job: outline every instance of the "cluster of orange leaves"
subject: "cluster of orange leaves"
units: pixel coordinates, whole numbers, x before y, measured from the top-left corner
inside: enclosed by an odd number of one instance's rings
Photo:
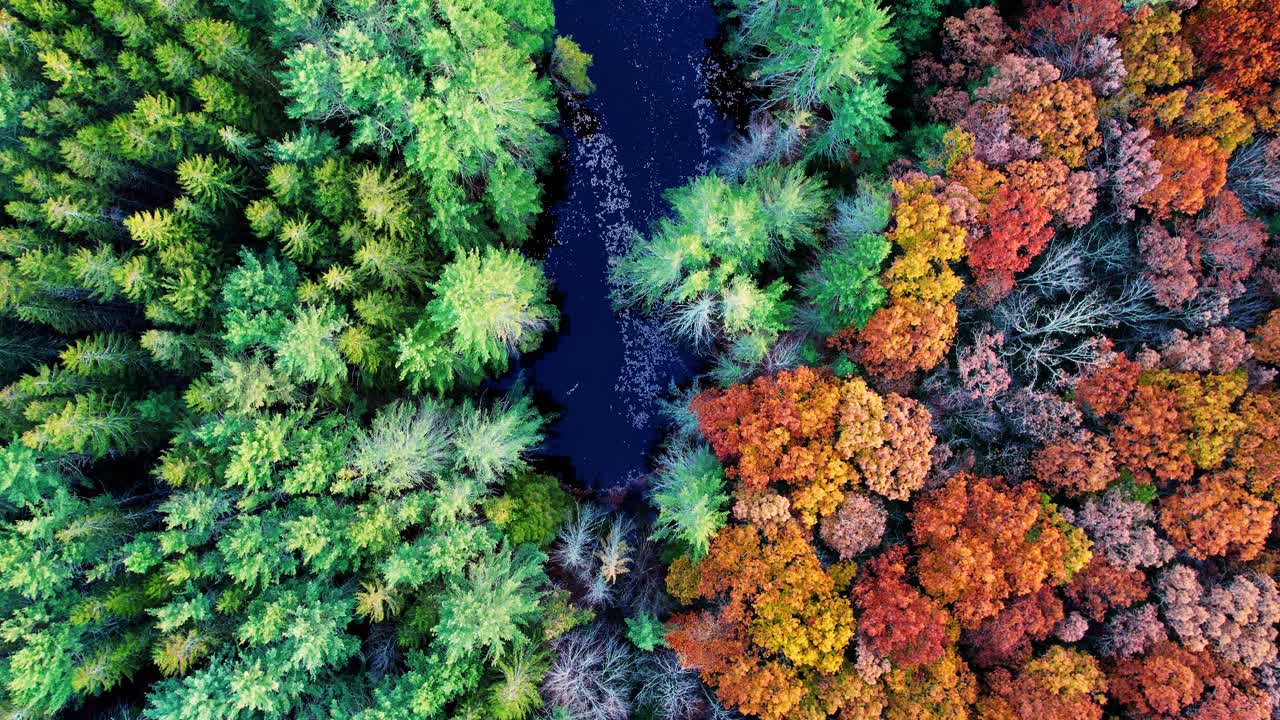
[[[1133,113],[1133,120],[1155,134],[1155,158],[1161,162],[1161,183],[1143,198],[1142,204],[1160,218],[1167,218],[1174,211],[1192,215],[1201,211],[1207,202],[1221,192],[1226,182],[1227,163],[1232,152],[1253,134],[1256,125],[1243,106],[1218,89],[1205,89],[1194,92],[1187,88],[1180,88],[1169,92],[1152,96]]]
[[[696,598],[719,601],[717,608],[676,615],[669,624],[668,642],[686,667],[696,668],[725,703],[762,718],[824,718],[850,702],[874,705],[884,693],[859,678],[845,658],[845,650],[853,635],[855,625],[851,603],[839,589],[835,575],[822,567],[810,539],[811,531],[792,521],[761,528],[751,525],[735,525],[719,532],[697,569]]]
[[[975,701],[976,681],[954,649],[960,628],[942,604],[910,583],[906,547],[885,553],[860,571],[854,563],[823,564],[819,559],[816,520],[837,510],[845,492],[860,486],[887,497],[906,500],[925,483],[933,441],[928,414],[918,402],[889,393],[880,396],[859,379],[840,379],[829,373],[801,367],[723,390],[708,390],[691,401],[703,433],[735,482],[739,504],[751,499],[753,510],[734,513],[747,521],[720,530],[699,563],[681,557],[669,568],[668,587],[682,603],[710,602],[712,606],[676,615],[669,624],[668,642],[686,667],[696,668],[725,704],[763,718],[879,717],[914,718],[948,706],[962,713]],[[873,676],[850,659],[856,629],[855,604],[861,613],[862,641],[873,655],[893,664]],[[767,497],[778,497],[782,503],[760,502]]]
[[[1046,444],[1035,452],[1031,460],[1032,475],[1046,487],[1057,489],[1071,496],[1101,491],[1117,477],[1116,456],[1107,438],[1083,429],[1079,433],[1062,437]]]
[[[691,401],[703,434],[725,466],[740,502],[753,498],[755,510],[733,513],[739,519],[717,533],[703,559],[678,558],[669,569],[668,588],[682,603],[698,606],[671,618],[667,640],[685,667],[695,668],[728,707],[769,720],[788,718],[964,718],[980,702],[979,683],[957,649],[962,628],[976,629],[1022,597],[1067,584],[1090,560],[1089,544],[1032,482],[1011,487],[999,479],[957,473],[936,489],[917,495],[911,517],[911,542],[876,553],[862,565],[828,560],[814,522],[838,509],[843,493],[859,485],[892,499],[907,500],[925,483],[933,441],[927,412],[911,399],[874,393],[861,379],[841,379],[825,371],[800,367],[723,390],[707,390]],[[1073,677],[1083,671],[1054,652],[1034,659],[1028,650],[1019,671],[1000,687],[1040,689],[1036,706],[1072,708],[1092,706],[1092,680],[1071,680],[1086,690],[1053,699],[1054,671]],[[981,696],[984,708],[1022,712],[1021,699],[996,693]],[[759,503],[759,499],[776,496],[782,503]]]
[[[843,380],[825,371],[801,367],[721,390],[713,389],[699,394],[691,403],[703,433],[720,459],[730,462],[726,475],[739,480],[741,490],[755,495],[772,494],[771,484],[784,488],[790,506],[805,527],[811,527],[821,517],[837,510],[846,491],[861,485],[890,499],[904,500],[924,484],[934,440],[930,430],[930,414],[919,402],[893,393],[877,394],[858,378]]]
[[[1162,642],[1140,656],[1120,660],[1108,675],[1110,695],[1135,717],[1174,718],[1190,707],[1199,705],[1195,717],[1210,720],[1267,720],[1270,716],[1270,701],[1260,689],[1251,686],[1247,679],[1237,676],[1234,668],[1220,666],[1208,652],[1191,650],[1170,642]]]
[[[1116,464],[1138,481],[1155,483],[1169,494],[1159,501],[1160,524],[1174,546],[1194,558],[1231,557],[1245,562],[1254,558],[1263,550],[1277,511],[1275,495],[1278,474],[1274,459],[1280,456],[1280,404],[1274,390],[1251,392],[1243,369],[1226,373],[1176,372],[1160,369],[1146,370],[1118,353],[1083,375],[1077,389],[1077,400],[1107,428]]]
[[[1255,117],[1265,129],[1274,130],[1280,127],[1280,46],[1276,39],[1276,28],[1280,26],[1280,5],[1270,0],[1202,0],[1188,23],[1187,35],[1200,63],[1207,69],[1209,85],[1219,89],[1253,109]]]
[[[1194,215],[1224,188],[1229,155],[1259,127],[1275,130],[1280,106],[1280,43],[1274,29],[1280,18],[1280,6],[1268,0],[1207,0],[1186,14],[1167,6],[1157,11],[1146,5],[1135,13],[1133,22],[1121,31],[1120,42],[1127,74],[1126,89],[1143,103],[1132,114],[1133,121],[1153,131],[1155,138],[1155,157],[1161,164],[1161,183],[1144,196],[1141,204],[1162,220],[1175,212]],[[1197,79],[1201,80],[1199,89],[1175,86]],[[1175,88],[1167,92],[1148,94],[1156,88]]]
[[[1081,78],[1066,81],[1057,81],[1026,93],[1017,94],[1011,99],[1009,107],[1015,129],[1025,136],[1039,141],[1048,156],[1059,158],[1073,169],[1084,165],[1087,153],[1101,145],[1097,118],[1096,99],[1089,83]]]
[[[912,514],[912,538],[918,549],[917,573],[921,585],[930,595],[951,606],[962,627],[974,630],[986,619],[999,614],[1008,599],[1036,591],[1045,584],[1063,585],[1091,559],[1090,543],[1081,530],[1066,523],[1055,506],[1048,502],[1035,482],[1011,487],[998,478],[984,478],[961,473],[950,478],[944,486],[919,500]]]
[[[1004,720],[1100,718],[1109,695],[1137,715],[1176,714],[1192,705],[1225,714],[1204,717],[1249,717],[1262,695],[1249,677],[1234,678],[1208,654],[1167,643],[1104,664],[1081,649],[1045,642],[1069,623],[1097,623],[1148,600],[1153,591],[1145,571],[1116,564],[1098,552],[1045,490],[1074,495],[1100,492],[1125,475],[1160,486],[1156,517],[1162,535],[1192,559],[1254,560],[1266,543],[1277,507],[1258,491],[1274,492],[1280,446],[1280,399],[1273,392],[1249,392],[1240,371],[1219,373],[1158,370],[1114,351],[1083,375],[1074,393],[1090,425],[1049,442],[1031,459],[1034,479],[1011,485],[1000,479],[958,472],[924,489],[933,442],[926,411],[907,398],[874,392],[863,381],[807,368],[785,371],[726,389],[705,391],[690,403],[705,436],[735,482],[738,502],[752,506],[717,534],[700,562],[681,556],[669,568],[668,589],[689,608],[670,619],[667,641],[685,667],[696,669],[727,706],[764,720],[842,718],[907,718]],[[868,558],[841,560],[824,545],[815,525],[855,489],[911,503],[907,542],[872,550]],[[981,682],[964,657],[984,669]],[[920,422],[898,424],[894,413]]]

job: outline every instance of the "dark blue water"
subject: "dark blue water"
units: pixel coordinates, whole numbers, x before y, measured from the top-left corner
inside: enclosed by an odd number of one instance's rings
[[[615,314],[609,305],[608,260],[624,252],[636,231],[645,232],[666,209],[661,193],[707,170],[719,155],[733,128],[707,98],[704,64],[708,56],[707,41],[714,37],[719,25],[709,0],[556,0],[558,33],[572,37],[595,59],[590,74],[598,89],[584,103],[595,129],[567,136],[568,186],[563,200],[553,207],[556,231],[544,263],[563,314],[561,333],[543,352],[524,358],[522,370],[544,404],[559,413],[544,447],[545,454],[571,463],[578,480],[595,489],[633,482],[646,469],[646,458],[660,440],[662,424],[657,405],[672,383],[687,384],[697,369],[692,356],[671,344],[656,322],[629,313]]]

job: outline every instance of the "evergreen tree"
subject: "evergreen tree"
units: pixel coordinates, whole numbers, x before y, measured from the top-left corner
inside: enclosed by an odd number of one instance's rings
[[[541,268],[495,243],[519,243],[542,208],[538,175],[549,167],[556,111],[547,66],[554,25],[550,2],[292,2],[101,0],[86,2],[14,0],[0,9],[0,462],[0,713],[43,719],[90,711],[93,698],[110,694],[147,718],[432,717],[491,709],[495,717],[527,717],[556,628],[542,628],[545,547],[558,528],[567,499],[528,466],[545,422],[525,397],[394,400],[406,384],[443,390],[506,368],[511,353],[530,351],[558,324]],[[405,355],[442,358],[441,382],[394,370]]]

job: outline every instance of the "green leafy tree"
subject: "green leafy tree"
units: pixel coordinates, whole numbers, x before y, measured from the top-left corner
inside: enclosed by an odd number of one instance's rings
[[[538,176],[549,166],[556,108],[546,67],[554,34],[551,3],[455,0],[421,3],[100,0],[76,3],[18,0],[0,10],[0,417],[0,626],[0,709],[19,718],[88,713],[88,698],[123,690],[153,719],[228,717],[526,717],[537,710],[537,688],[554,628],[543,626],[544,558],[536,549],[556,533],[567,499],[552,480],[530,473],[527,455],[540,440],[544,421],[525,397],[398,400],[397,340],[423,323],[413,354],[441,362],[439,390],[506,368],[511,353],[530,350],[558,323],[539,267],[496,246],[524,240],[542,207]],[[570,625],[582,616],[562,597],[552,624]]]
[[[347,326],[347,320],[332,306],[303,307],[287,322],[278,347],[276,368],[285,374],[298,380],[323,385],[331,385],[341,382],[346,376],[347,366],[338,349],[339,334]]]
[[[139,530],[138,519],[120,510],[109,494],[86,500],[75,496],[76,483],[57,472],[56,455],[32,451],[14,443],[0,449],[0,487],[3,491],[0,532],[0,625],[0,701],[12,712],[50,718],[85,698],[114,689],[143,666],[149,635],[146,611],[152,600],[140,585],[123,576],[119,570],[125,544]]]
[[[587,74],[594,60],[591,55],[583,51],[581,47],[570,37],[561,36],[556,38],[552,60],[556,74],[575,93],[582,95],[588,95],[594,92],[596,87]]]
[[[830,334],[849,327],[862,328],[873,314],[887,300],[887,292],[879,280],[880,267],[891,251],[889,242],[881,234],[864,234],[833,248],[822,256],[807,278],[803,290],[804,297],[813,307],[818,319],[818,329],[820,333]]]
[[[282,4],[275,13],[276,43],[286,56],[280,76],[289,116],[318,124],[340,118],[350,127],[351,144],[403,153],[406,162],[426,183],[431,232],[446,245],[471,245],[484,236],[484,214],[505,238],[518,241],[527,237],[531,220],[540,207],[536,174],[546,169],[556,142],[546,129],[557,117],[549,81],[537,75],[529,56],[550,46],[552,18],[550,3],[462,2],[451,0],[440,3],[436,12],[424,12],[409,2],[371,4],[341,0],[332,3]],[[482,199],[470,198],[462,186],[473,180],[488,187]],[[431,38],[430,51],[425,53],[416,43],[423,37]]]
[[[474,652],[483,650],[489,657],[500,658],[516,643],[526,637],[526,629],[538,616],[541,594],[537,588],[546,580],[542,565],[547,557],[526,544],[514,550],[503,546],[479,560],[469,568],[465,578],[452,580],[440,600],[440,620],[435,629],[435,645],[440,648],[449,662],[454,662]]]
[[[830,194],[823,180],[805,175],[802,167],[769,165],[751,170],[740,183],[710,173],[668,193],[675,217],[660,219],[651,238],[640,239],[612,270],[617,302],[665,312],[673,332],[699,346],[723,339],[746,364],[758,362],[782,330],[793,309],[783,297],[789,287],[783,281],[761,283],[765,272],[782,264],[797,247],[815,246],[829,210]]]
[[[878,163],[888,161],[886,141],[893,132],[887,122],[888,109],[883,81],[895,79],[903,56],[894,37],[893,14],[876,0],[840,0],[828,2],[733,0],[731,13],[740,20],[740,29],[730,49],[750,59],[753,79],[769,93],[769,103],[812,112],[821,111],[832,118],[820,130],[811,151],[837,159],[851,152]]]
[[[548,301],[546,280],[538,267],[514,252],[489,248],[485,253],[465,252],[446,267],[432,288],[435,298],[429,302],[417,324],[398,338],[401,375],[416,391],[426,387],[447,388],[458,377],[468,380],[480,377],[485,370],[500,372],[507,368],[510,354],[536,349],[544,334],[558,327],[559,313]]]
[[[500,676],[490,687],[489,692],[490,701],[484,708],[487,717],[492,717],[496,720],[522,720],[541,708],[543,703],[539,690],[539,685],[548,668],[548,658],[546,653],[533,643],[526,643],[495,664]]]
[[[528,472],[518,473],[504,486],[502,494],[484,502],[484,515],[505,533],[515,544],[530,543],[540,548],[545,548],[553,542],[560,527],[568,517],[572,504],[571,498],[561,488],[558,480],[554,477]]]
[[[626,618],[625,622],[627,629],[627,639],[639,649],[645,652],[653,652],[656,648],[666,646],[665,637],[666,632],[664,625],[651,613],[646,612],[636,616]]]
[[[653,487],[653,500],[658,509],[654,538],[675,541],[696,560],[706,553],[711,539],[726,522],[728,514],[725,508],[730,498],[725,491],[723,468],[708,446],[697,446],[671,449],[662,458]]]

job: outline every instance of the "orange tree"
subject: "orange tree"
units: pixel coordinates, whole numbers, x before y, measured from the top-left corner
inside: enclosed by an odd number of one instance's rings
[[[1067,582],[1092,557],[1085,533],[1067,523],[1034,482],[1011,487],[999,478],[985,478],[962,473],[950,478],[944,486],[920,498],[911,516],[911,535],[919,549],[917,573],[924,590],[950,607],[964,628],[976,628],[984,619],[998,615],[1009,598],[1034,592],[1046,584],[1059,585]]]

